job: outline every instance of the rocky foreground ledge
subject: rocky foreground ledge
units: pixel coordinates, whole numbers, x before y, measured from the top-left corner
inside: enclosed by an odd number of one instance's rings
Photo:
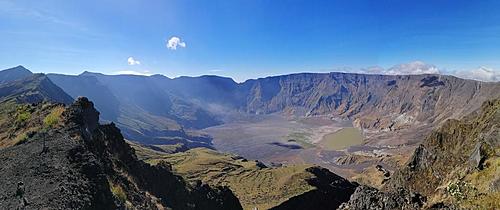
[[[180,177],[173,174],[168,164],[164,163],[153,166],[138,160],[133,150],[124,140],[119,130],[114,124],[102,125],[98,124],[99,112],[94,109],[94,105],[86,98],[80,98],[64,110],[58,123],[52,127],[41,129],[31,133],[26,139],[14,146],[0,149],[0,209],[160,209],[241,209],[239,202],[229,189],[223,187],[213,188],[201,184],[194,186],[188,184]]]

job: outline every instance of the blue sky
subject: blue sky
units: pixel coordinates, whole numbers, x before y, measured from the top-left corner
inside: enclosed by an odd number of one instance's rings
[[[68,1],[62,0],[31,1],[19,0],[0,0],[0,69],[21,64],[34,71],[78,74],[86,70],[113,74],[119,72],[159,73],[168,76],[215,74],[233,77],[237,80],[297,72],[323,72],[341,69],[346,70],[378,66],[389,68],[394,65],[419,60],[436,66],[443,72],[470,71],[482,66],[497,74],[500,67],[500,1],[375,1],[255,0],[186,0],[182,1],[138,0],[109,1],[105,0]],[[180,38],[179,44],[175,50],[167,48],[167,41],[173,37]],[[131,56],[134,62],[130,65],[127,61]]]

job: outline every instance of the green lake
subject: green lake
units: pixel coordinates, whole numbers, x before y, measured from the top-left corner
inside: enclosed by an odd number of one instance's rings
[[[333,133],[328,134],[324,136],[323,137],[320,143],[325,149],[332,150],[341,150],[351,146],[358,145],[362,143],[363,141],[363,137],[362,133],[359,129],[352,127],[346,127],[348,128],[343,128]]]

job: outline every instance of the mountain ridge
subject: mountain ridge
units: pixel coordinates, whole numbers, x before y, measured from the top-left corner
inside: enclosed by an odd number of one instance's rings
[[[52,82],[46,75],[42,74],[29,74],[29,75],[18,78],[0,83],[0,101],[14,100],[21,103],[39,103],[45,100],[68,104],[74,100],[70,96],[66,94],[63,90]]]
[[[217,125],[227,120],[231,113],[266,114],[276,112],[297,115],[328,115],[353,120],[356,127],[382,132],[418,126],[430,132],[426,125],[440,124],[446,119],[459,117],[468,114],[468,110],[475,110],[486,99],[500,96],[500,83],[484,82],[462,79],[452,76],[430,74],[420,75],[385,75],[342,73],[305,73],[277,76],[248,80],[242,83],[236,83],[233,79],[215,76],[170,78],[154,76],[113,76],[92,73],[99,81],[105,92],[110,92],[118,98],[116,90],[110,90],[110,85],[126,78],[132,78],[138,82],[146,83],[156,91],[164,91],[165,93],[148,96],[156,101],[165,101],[165,104],[177,104],[181,106],[166,108],[172,115],[163,115],[162,118],[177,122],[174,127],[192,128],[196,129]],[[123,109],[135,112],[144,112],[157,116],[154,106],[129,101],[119,106],[132,105]],[[50,78],[65,90],[71,88],[61,82],[61,78],[70,77],[83,80],[83,76],[48,75]],[[105,119],[112,112],[115,118],[106,119],[116,121],[119,109],[113,108],[111,112],[102,108]],[[96,101],[98,107],[106,103],[99,99],[99,95],[93,96],[86,95]],[[120,127],[125,130],[136,126],[129,124]],[[82,95],[73,90],[72,96]],[[94,88],[91,86],[85,86],[86,90]],[[122,96],[130,97],[129,93]],[[178,120],[183,118],[192,120]]]
[[[23,66],[22,65],[18,65],[18,66],[0,71],[0,83],[8,82],[11,81],[19,79],[32,75],[33,73],[27,69]]]
[[[102,120],[115,122],[129,139],[147,144],[170,144],[180,148],[205,147],[212,148],[211,137],[197,131],[204,128],[219,125],[231,121],[234,116],[279,113],[284,115],[309,116],[325,115],[337,118],[352,120],[354,126],[366,131],[366,143],[373,145],[387,145],[416,144],[422,135],[413,135],[418,132],[424,134],[430,132],[431,128],[451,118],[459,118],[478,108],[484,100],[500,96],[500,83],[483,82],[461,79],[456,77],[430,74],[420,75],[384,75],[341,73],[305,73],[277,76],[248,80],[242,83],[237,83],[230,78],[215,76],[169,78],[163,76],[107,75],[99,73],[86,72],[76,76],[56,74],[48,74],[49,79],[74,98],[84,96],[91,98],[102,113]],[[394,132],[410,130],[406,141],[394,140]]]

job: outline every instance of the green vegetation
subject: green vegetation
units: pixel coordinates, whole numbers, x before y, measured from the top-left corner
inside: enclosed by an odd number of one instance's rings
[[[466,176],[465,179],[473,185],[474,185],[474,191],[466,193],[465,199],[462,201],[462,205],[468,209],[494,209],[500,206],[500,192],[493,192],[491,188],[494,184],[492,183],[496,180],[500,178],[500,157],[495,156],[485,161],[485,167],[483,170],[477,171],[473,173]]]
[[[338,131],[326,135],[322,138],[321,143],[325,148],[325,149],[332,150],[341,150],[351,146],[358,145],[362,143],[363,141],[363,137],[362,132],[358,129],[353,127],[349,127],[347,128],[343,128]]]
[[[28,137],[26,133],[23,133],[17,136],[16,137],[14,140],[15,144],[18,145],[23,143],[28,140]]]
[[[286,136],[285,139],[289,142],[293,142],[297,143],[303,147],[305,149],[312,148],[316,146],[310,142],[311,133],[299,132],[295,132]]]
[[[61,114],[63,113],[64,109],[64,107],[56,107],[43,119],[44,127],[48,128],[52,128],[54,127],[60,122],[61,118]]]
[[[233,191],[240,201],[244,209],[254,209],[255,206],[259,209],[269,209],[285,201],[294,196],[299,195],[314,189],[316,189],[305,181],[315,176],[311,173],[305,170],[312,165],[298,165],[273,168],[261,168],[257,162],[248,160],[228,154],[222,154],[212,150],[203,148],[192,149],[185,152],[170,154],[162,153],[145,148],[138,145],[132,145],[140,158],[151,164],[156,164],[162,161],[166,161],[172,165],[174,171],[190,181],[201,181],[213,186],[227,186]]]
[[[35,105],[27,104],[19,104],[14,101],[5,101],[0,103],[0,148],[4,148],[24,143],[30,138],[38,132],[51,128],[52,128],[60,123],[62,113],[65,109],[63,106],[50,103],[43,103]]]
[[[31,113],[29,105],[20,105],[17,107],[16,114],[16,123],[18,124],[22,124],[28,121],[31,117]]]
[[[122,203],[126,203],[127,197],[124,190],[123,189],[120,185],[116,184],[110,184],[112,194]]]
[[[474,187],[469,183],[461,181],[456,181],[458,182],[453,182],[448,185],[447,188],[447,192],[451,195],[456,199],[458,200],[462,200],[466,198],[474,191]]]

